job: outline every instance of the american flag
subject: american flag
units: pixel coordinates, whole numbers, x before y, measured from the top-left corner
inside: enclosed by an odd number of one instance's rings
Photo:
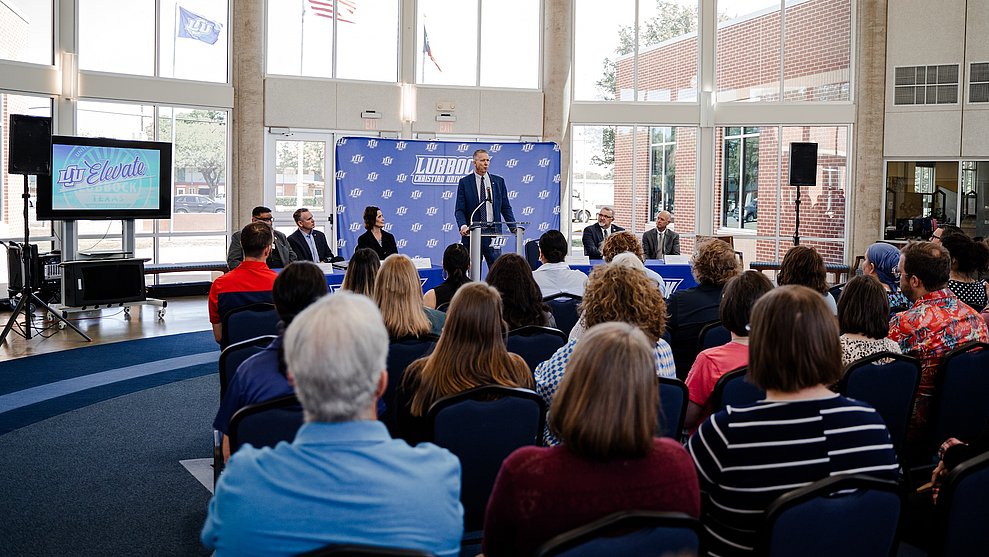
[[[334,16],[334,4],[333,0],[308,0],[309,10],[315,15],[332,19]],[[338,11],[337,18],[338,21],[348,23],[354,23],[354,17],[356,10],[356,0],[337,0]]]
[[[429,42],[428,38],[428,34],[425,27],[424,28],[423,51],[421,52],[425,53],[434,64],[440,72],[443,72],[433,55]]]

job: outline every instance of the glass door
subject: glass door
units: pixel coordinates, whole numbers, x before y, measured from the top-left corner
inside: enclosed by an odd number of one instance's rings
[[[336,204],[334,182],[332,178],[334,137],[330,133],[302,133],[293,131],[287,134],[269,132],[266,136],[265,195],[265,205],[273,209],[274,227],[288,235],[297,229],[293,216],[298,209],[305,208],[311,212],[316,222],[316,229],[326,233],[332,252],[337,253],[334,211]]]

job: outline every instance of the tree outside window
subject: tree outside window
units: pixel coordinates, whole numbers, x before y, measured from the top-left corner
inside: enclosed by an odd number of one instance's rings
[[[724,140],[724,173],[722,207],[722,226],[727,228],[756,229],[758,216],[759,128],[756,127],[731,127],[726,129]]]

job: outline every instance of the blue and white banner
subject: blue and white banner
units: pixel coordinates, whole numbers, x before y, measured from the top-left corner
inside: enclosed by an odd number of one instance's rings
[[[428,257],[439,266],[446,246],[461,240],[455,217],[457,187],[460,179],[473,172],[473,152],[478,149],[487,149],[491,158],[489,173],[503,177],[517,222],[526,222],[525,239],[538,239],[545,231],[560,228],[560,152],[556,143],[468,143],[345,137],[338,140],[336,148],[336,189],[338,230],[337,253],[349,259],[353,255],[358,236],[364,232],[363,213],[366,206],[376,206],[381,209],[386,222],[385,229],[395,236],[399,252],[411,256]],[[505,251],[515,251],[510,244]]]
[[[180,38],[188,38],[198,40],[212,45],[217,42],[222,25],[185,9],[179,6],[179,20],[177,26],[177,36]]]

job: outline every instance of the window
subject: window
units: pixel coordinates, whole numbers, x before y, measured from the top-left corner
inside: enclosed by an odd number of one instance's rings
[[[47,65],[53,64],[53,3],[49,1],[33,1],[29,2],[0,2],[0,54],[0,59]]]
[[[972,63],[970,67],[969,89],[969,102],[974,103],[985,103],[989,102],[989,62],[982,62],[980,63]]]
[[[885,235],[886,240],[928,239],[935,224],[965,225],[958,220],[959,188],[959,161],[888,161],[886,167]],[[973,185],[986,177],[972,177],[973,190],[979,189]],[[971,222],[968,226],[974,226],[975,222]]]
[[[652,127],[650,131],[651,144],[650,149],[651,176],[650,185],[648,219],[654,219],[659,212],[665,210],[672,213],[675,205],[675,181],[676,158],[676,129],[669,127]]]
[[[375,81],[396,82],[398,75],[399,2],[394,1],[359,2],[355,0],[299,0],[277,1],[270,0],[267,11],[267,40],[266,53],[267,73],[298,76],[352,79]]]
[[[756,229],[758,222],[759,166],[759,150],[760,132],[758,127],[732,127],[726,129],[724,138],[722,195],[720,200],[721,214],[721,226],[727,228]]]
[[[898,67],[894,69],[895,82],[894,99],[894,105],[915,105],[954,104],[958,103],[959,65],[947,65],[917,66]]]

